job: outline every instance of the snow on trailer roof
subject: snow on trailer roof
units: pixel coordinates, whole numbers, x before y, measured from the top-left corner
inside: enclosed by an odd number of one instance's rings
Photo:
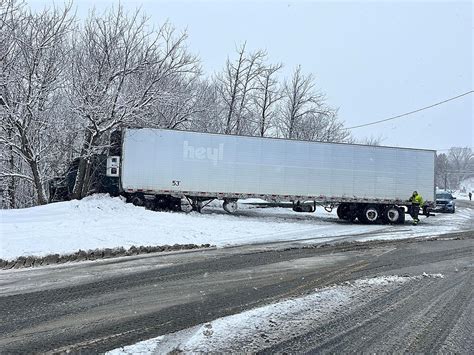
[[[436,154],[437,151],[435,149],[421,148],[401,147],[378,145],[373,145],[358,143],[331,142],[327,142],[314,140],[294,139],[283,138],[277,137],[271,137],[265,136],[265,137],[240,134],[228,134],[209,132],[202,132],[190,130],[178,129],[160,128],[138,127],[126,127],[125,130],[140,130],[144,129],[148,130],[165,131],[173,131],[191,133],[206,135],[229,136],[242,137],[256,139],[264,139],[279,140],[291,142],[304,142],[326,144],[330,145],[333,144],[353,146],[360,146],[376,148],[397,149],[407,150],[414,151],[421,151],[432,152]]]

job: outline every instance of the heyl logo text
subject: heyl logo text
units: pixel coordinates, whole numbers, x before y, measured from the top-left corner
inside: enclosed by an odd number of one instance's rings
[[[197,147],[190,145],[188,141],[184,141],[183,148],[183,158],[193,160],[211,160],[213,163],[213,165],[217,165],[218,160],[223,160],[224,148],[224,143],[219,144],[218,148],[208,147]]]

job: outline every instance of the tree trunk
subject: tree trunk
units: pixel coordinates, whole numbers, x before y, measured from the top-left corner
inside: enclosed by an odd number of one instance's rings
[[[36,161],[31,161],[30,163],[30,167],[32,171],[33,176],[33,180],[36,190],[37,196],[37,200],[39,205],[43,205],[47,204],[47,200],[45,191],[40,176],[38,165]]]
[[[27,162],[31,170],[33,177],[33,186],[36,192],[37,196],[37,201],[39,205],[43,205],[48,203],[44,187],[42,181],[40,170],[37,159],[33,153],[30,142],[27,135],[25,131],[20,130],[21,138],[21,146],[22,154]]]
[[[262,137],[264,137],[265,132],[266,116],[266,103],[267,99],[266,95],[267,95],[265,92],[265,98],[262,110],[261,118],[260,135]]]
[[[91,159],[86,159],[86,166],[84,175],[82,188],[81,195],[83,197],[87,196],[88,193],[90,189],[91,168],[92,164],[93,163],[89,160]]]
[[[84,180],[86,168],[86,162],[85,158],[81,157],[79,163],[74,186],[72,193],[71,199],[81,199],[82,197],[82,191]]]
[[[79,163],[77,172],[74,186],[71,198],[74,199],[80,199],[85,196],[83,194],[84,188],[84,182],[87,178],[86,174],[88,162],[88,160],[90,153],[90,149],[93,144],[93,139],[91,131],[87,127],[84,141],[83,146],[81,150],[81,157]]]
[[[14,209],[15,207],[16,209],[16,199],[15,195],[16,185],[16,179],[13,177],[11,177],[7,187],[8,203],[8,208]]]
[[[235,95],[233,94],[232,96],[228,114],[227,116],[226,127],[224,133],[226,134],[230,134],[232,130],[232,119],[235,101]]]
[[[10,208],[14,209],[16,206],[16,199],[15,195],[16,185],[16,181],[15,177],[12,176],[7,186],[7,192],[9,201],[8,202],[8,208]],[[9,149],[10,156],[9,157],[9,168],[12,173],[15,169],[14,160],[13,146],[10,146]],[[11,130],[9,130],[9,138],[11,138]]]

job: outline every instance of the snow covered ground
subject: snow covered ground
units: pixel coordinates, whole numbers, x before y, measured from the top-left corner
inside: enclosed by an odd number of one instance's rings
[[[444,278],[442,274],[424,274],[410,277],[390,276],[384,276],[368,279],[363,279],[318,290],[311,294],[306,296],[286,300],[215,320],[211,322],[199,325],[183,330],[110,351],[107,355],[130,354],[164,354],[172,352],[197,353],[222,352],[227,353],[237,352],[253,353],[259,350],[290,339],[299,334],[305,334],[312,325],[329,319],[350,309],[352,304],[365,301],[372,297],[395,287],[403,287],[403,284],[425,278]]]
[[[25,209],[0,211],[0,258],[8,260],[21,256],[43,256],[56,253],[61,254],[74,253],[80,249],[84,250],[100,248],[128,247],[135,245],[211,244],[219,247],[244,244],[294,240],[310,242],[342,239],[346,236],[360,235],[363,240],[365,233],[370,233],[371,238],[403,238],[412,236],[429,235],[458,229],[473,217],[473,210],[461,210],[453,215],[439,215],[434,218],[423,219],[421,224],[415,227],[410,225],[398,226],[349,224],[338,220],[335,212],[328,213],[321,209],[314,213],[297,213],[285,208],[255,208],[249,205],[241,204],[241,209],[234,215],[229,215],[217,206],[204,209],[203,214],[193,213],[152,212],[126,203],[119,198],[111,198],[106,195],[94,195],[80,201],[74,200]]]
[[[468,192],[469,193],[470,192],[474,194],[474,177],[470,177],[460,181],[459,185],[460,189],[456,190],[448,190],[448,192],[451,192],[454,197],[459,200],[469,200]]]
[[[474,193],[474,177],[470,177],[470,178],[465,179],[460,182],[460,187],[463,192],[457,191],[456,194],[463,198],[468,199],[468,198],[467,194],[470,192]]]
[[[462,192],[458,190],[456,190],[453,194],[454,197],[459,200],[469,200],[468,192]],[[465,190],[468,191],[470,190]],[[473,189],[472,191],[474,191]]]

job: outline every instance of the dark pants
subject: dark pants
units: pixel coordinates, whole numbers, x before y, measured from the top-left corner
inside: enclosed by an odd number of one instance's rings
[[[420,206],[418,203],[412,203],[411,209],[410,212],[410,216],[412,217],[413,221],[417,223],[419,220],[418,218]]]

